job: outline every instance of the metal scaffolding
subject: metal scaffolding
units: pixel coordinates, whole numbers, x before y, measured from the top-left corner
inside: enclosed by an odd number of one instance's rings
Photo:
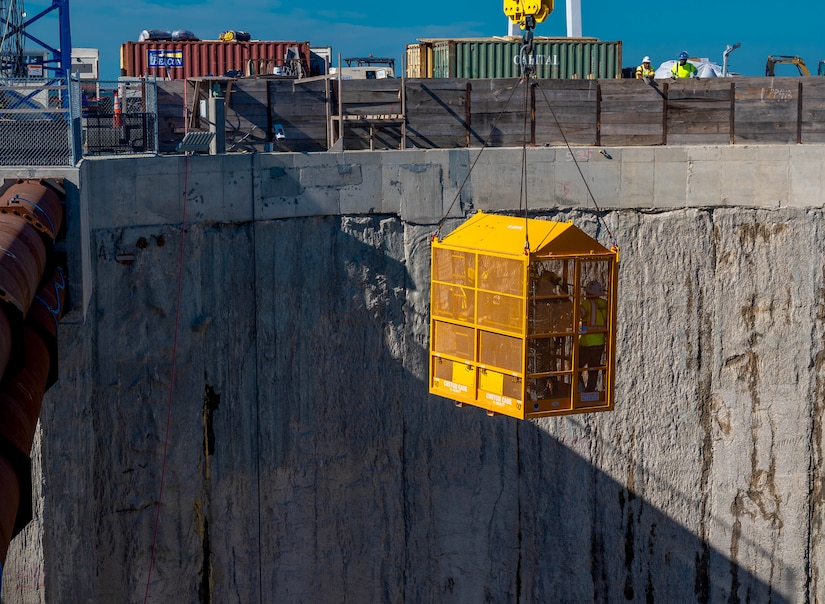
[[[49,79],[66,80],[71,71],[71,36],[69,10],[69,0],[53,0],[50,6],[31,17],[27,17],[22,0],[0,0],[0,77],[13,78],[28,77],[25,55],[27,51],[25,47],[27,40],[45,50],[47,54],[42,61],[43,76]],[[59,41],[56,47],[45,42],[27,31],[29,27],[53,11],[57,11],[58,19]]]

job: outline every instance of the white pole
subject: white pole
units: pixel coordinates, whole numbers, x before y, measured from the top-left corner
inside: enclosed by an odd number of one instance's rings
[[[567,37],[582,37],[581,3],[581,0],[567,0],[566,5]]]

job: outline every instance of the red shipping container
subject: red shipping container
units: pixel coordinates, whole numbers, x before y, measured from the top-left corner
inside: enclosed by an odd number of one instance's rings
[[[221,76],[230,71],[237,71],[246,75],[250,66],[252,74],[279,73],[279,68],[290,74],[287,56],[288,50],[297,48],[303,75],[309,76],[310,43],[293,41],[250,41],[246,42],[213,40],[209,41],[161,41],[127,42],[121,45],[121,76],[136,77],[150,75],[172,80],[209,76]]]

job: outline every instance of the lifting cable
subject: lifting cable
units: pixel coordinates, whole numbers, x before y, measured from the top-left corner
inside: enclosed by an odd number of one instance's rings
[[[529,233],[528,205],[527,200],[527,159],[526,155],[528,140],[528,107],[529,91],[533,79],[532,66],[528,66],[522,61],[522,80],[524,84],[523,130],[522,147],[522,161],[521,166],[520,189],[519,208],[520,210],[523,202],[524,206],[525,232],[524,253],[529,256],[530,252]],[[526,45],[522,46],[522,55]]]
[[[596,210],[596,215],[597,219],[604,227],[610,239],[611,244],[611,248],[618,249],[616,240],[611,230],[604,220],[602,215],[603,213],[596,200],[576,158],[553,109],[551,105],[544,89],[536,83],[535,85],[541,92],[550,113],[568,150],[579,173],[589,196]]]
[[[520,181],[519,211],[524,207],[525,227],[525,236],[524,253],[530,255],[529,235],[527,231],[528,219],[527,186],[527,159],[526,155],[527,145],[528,101],[530,87],[538,88],[541,92],[549,111],[581,178],[589,197],[595,208],[597,221],[603,226],[609,237],[612,249],[619,250],[613,233],[603,218],[603,213],[596,200],[567,139],[544,89],[539,86],[536,76],[533,55],[533,33],[528,19],[528,26],[525,31],[519,54],[521,73],[520,81],[513,87],[504,106],[497,116],[491,128],[490,134],[483,144],[459,187],[453,200],[439,221],[436,230],[431,237],[431,241],[439,239],[441,230],[446,219],[452,210],[471,174],[511,101],[518,86],[524,83],[524,92],[522,154],[522,161]],[[535,20],[531,25],[535,28]]]
[[[482,153],[487,146],[495,131],[499,122],[503,116],[518,86],[518,84],[512,88],[512,89],[502,110],[496,117],[491,129],[489,136],[483,142],[478,154],[471,164],[467,173],[464,179],[459,187],[453,200],[439,221],[436,230],[431,237],[431,241],[433,240],[440,239],[440,232],[446,219],[449,215],[456,202],[459,198],[475,166],[480,158]]]

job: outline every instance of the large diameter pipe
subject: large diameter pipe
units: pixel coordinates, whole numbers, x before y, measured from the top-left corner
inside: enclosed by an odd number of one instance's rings
[[[0,495],[0,564],[4,564],[11,539],[31,521],[32,515],[31,490],[31,462],[30,455],[43,398],[50,364],[48,348],[38,332],[28,327],[24,327],[24,343],[25,365],[12,376],[4,376],[4,385],[0,397]]]
[[[0,298],[13,306],[25,316],[31,304],[44,271],[47,259],[47,251],[41,235],[30,223],[12,214],[0,214]]]
[[[62,270],[58,266],[50,280],[43,285],[36,295],[26,318],[26,325],[38,331],[42,337],[49,351],[50,363],[49,373],[46,385],[46,391],[57,381],[58,371],[57,337],[59,321],[65,312],[66,284]]]
[[[7,189],[0,197],[0,213],[9,213],[19,216],[31,224],[39,231],[48,236],[51,240],[55,239],[62,225],[63,213],[60,197],[55,190],[56,184],[50,181],[21,179]]]
[[[0,393],[0,439],[13,446],[15,450],[27,458],[30,454],[43,397],[46,390],[46,383],[49,372],[50,360],[49,350],[42,338],[36,331],[27,326],[24,329],[24,343],[25,365],[12,376],[4,376],[4,385]]]
[[[26,180],[15,183],[0,195],[0,298],[5,304],[0,303],[0,373],[3,377],[0,392],[0,584],[11,538],[31,520],[31,449],[45,391],[56,378],[56,348],[57,324],[65,306],[65,284],[62,272],[58,271],[38,289],[47,266],[55,262],[50,258],[53,242],[62,226],[63,212],[54,184],[35,180]],[[10,363],[11,349],[15,350],[15,363]]]
[[[11,541],[20,500],[20,483],[16,471],[9,459],[0,454],[0,485],[4,486],[0,500],[0,581],[2,577],[2,566],[5,566],[9,547]]]

